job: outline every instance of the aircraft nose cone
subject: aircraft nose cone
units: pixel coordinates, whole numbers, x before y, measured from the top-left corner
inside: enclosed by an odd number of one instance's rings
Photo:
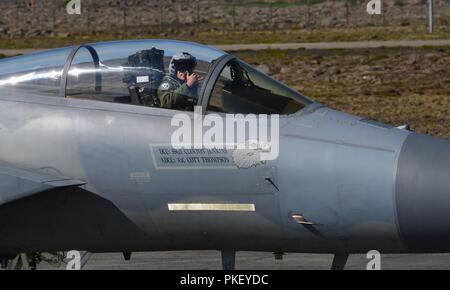
[[[413,133],[408,136],[403,146],[399,157],[396,181],[396,197],[398,224],[404,243],[411,251],[428,252],[450,251],[450,142],[445,140],[420,134]]]

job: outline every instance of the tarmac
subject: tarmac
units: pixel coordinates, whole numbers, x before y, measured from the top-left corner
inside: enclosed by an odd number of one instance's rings
[[[83,269],[88,270],[208,270],[221,270],[221,265],[220,252],[216,251],[187,251],[183,252],[161,252],[133,253],[130,261],[125,261],[121,253],[93,254]],[[275,260],[273,253],[251,252],[238,252],[236,256],[236,270],[327,270],[330,268],[333,256],[326,254],[285,254],[283,260]],[[381,254],[381,270],[450,270],[450,254]],[[346,268],[346,270],[365,270],[369,261],[364,254],[350,255]],[[38,269],[52,269],[48,264],[41,264]]]

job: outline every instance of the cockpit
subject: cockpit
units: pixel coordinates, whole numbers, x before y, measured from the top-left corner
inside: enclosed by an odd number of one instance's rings
[[[199,44],[169,40],[133,40],[96,43],[45,51],[37,53],[0,60],[0,97],[41,98],[55,97],[100,102],[107,102],[154,108],[192,111],[195,106],[202,106],[208,111],[222,113],[289,114],[297,112],[313,101],[259,71],[235,57],[217,49]]]

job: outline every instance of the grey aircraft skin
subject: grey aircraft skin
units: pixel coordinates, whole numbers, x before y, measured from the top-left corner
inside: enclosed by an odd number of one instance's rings
[[[179,111],[154,107],[69,97],[70,65],[83,48],[94,48],[98,53],[93,54],[94,63],[106,62],[101,51],[114,51],[119,47],[130,47],[130,53],[155,47],[189,52],[196,49],[213,54],[215,61],[209,65],[197,104],[208,114],[208,102],[221,70],[235,57],[208,47],[179,41],[147,40],[102,43],[49,51],[7,59],[0,62],[0,256],[7,259],[20,253],[50,252],[76,250],[95,252],[118,252],[188,250],[220,250],[225,254],[237,251],[252,251],[318,253],[333,253],[345,260],[346,255],[377,250],[383,253],[427,253],[450,252],[450,142],[334,110],[301,95],[298,100],[305,106],[297,112],[280,116],[280,148],[278,159],[245,168],[231,161],[227,166],[208,167],[194,164],[188,167],[160,163],[161,148],[170,144],[174,129],[170,121]],[[57,53],[67,58],[61,65],[61,73],[53,77],[54,91],[42,85],[27,85],[23,90],[16,87],[24,80],[23,73],[17,69],[23,63],[27,67],[26,76]],[[176,205],[252,205],[248,210],[184,210]],[[106,72],[103,76],[103,85],[108,77]],[[103,64],[100,69],[112,68]],[[202,158],[203,150],[196,155]]]

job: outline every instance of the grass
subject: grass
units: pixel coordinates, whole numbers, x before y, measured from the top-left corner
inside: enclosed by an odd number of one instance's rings
[[[140,39],[147,38],[177,39],[198,42],[208,44],[265,43],[306,42],[364,41],[377,40],[383,40],[450,39],[450,31],[438,31],[432,34],[427,33],[425,26],[416,24],[406,27],[375,27],[353,28],[344,28],[334,29],[330,28],[304,29],[285,29],[278,31],[275,29],[247,31],[243,30],[232,30],[220,29],[221,25],[203,30],[189,26],[183,31],[172,30],[172,32],[159,33],[156,28],[152,27],[146,28],[147,33],[134,33],[131,27],[128,36],[118,31],[114,34],[94,33],[87,35],[74,35],[66,37],[41,37],[14,39],[0,38],[0,48],[51,48],[81,43],[121,39],[132,38],[136,38]]]

